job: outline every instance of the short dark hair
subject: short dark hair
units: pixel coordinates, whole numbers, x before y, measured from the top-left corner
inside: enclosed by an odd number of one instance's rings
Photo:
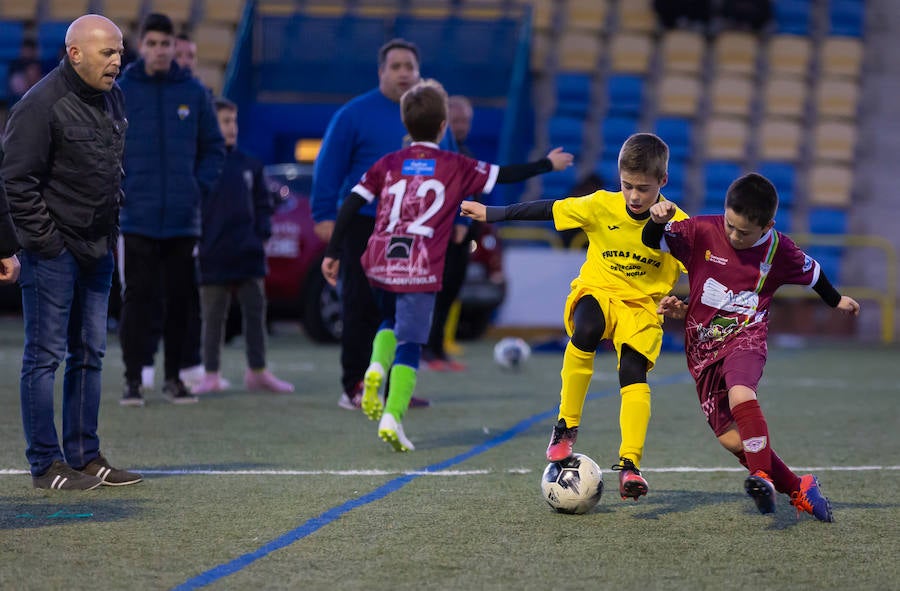
[[[440,133],[442,122],[446,121],[448,116],[448,96],[442,85],[436,81],[430,79],[419,82],[403,94],[400,101],[401,118],[413,141],[437,141]]]
[[[748,173],[735,180],[728,188],[725,200],[725,208],[730,209],[736,214],[743,216],[749,221],[763,228],[773,220],[778,206],[778,195],[775,187],[767,178],[757,173]]]
[[[401,38],[394,38],[380,47],[378,54],[378,64],[379,70],[385,63],[388,52],[394,49],[402,49],[410,51],[414,54],[417,64],[421,65],[418,47],[413,43]]]
[[[651,133],[636,133],[627,138],[619,152],[618,165],[619,170],[634,174],[644,174],[649,175],[660,181],[666,175],[669,157],[669,150],[667,145],[661,138]]]
[[[215,109],[217,113],[223,110],[231,110],[236,112],[238,109],[237,104],[224,97],[218,96],[220,97],[215,97],[214,101],[213,101]]]
[[[176,35],[176,39],[179,40],[193,43],[193,40],[190,35],[186,32],[182,32]]]
[[[143,20],[140,27],[140,39],[143,39],[148,32],[159,32],[170,36],[174,35],[174,27],[172,21],[167,15],[159,13],[149,13]]]

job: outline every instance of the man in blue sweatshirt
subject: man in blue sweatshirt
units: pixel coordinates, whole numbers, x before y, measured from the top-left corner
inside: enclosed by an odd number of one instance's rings
[[[381,47],[378,54],[379,87],[352,99],[339,110],[330,121],[315,165],[311,203],[316,235],[326,243],[330,240],[339,206],[363,174],[381,157],[403,147],[406,130],[401,120],[399,101],[404,92],[420,81],[418,47],[402,39],[393,39]],[[343,330],[341,339],[342,393],[337,405],[350,410],[360,408],[363,390],[362,380],[370,361],[372,342],[379,324],[380,313],[375,303],[365,274],[359,261],[374,227],[376,206],[375,201],[362,208],[354,217],[344,239],[341,272],[341,287]],[[447,134],[441,144],[442,148],[457,151],[451,134]],[[428,401],[415,398],[410,406],[428,406]]]

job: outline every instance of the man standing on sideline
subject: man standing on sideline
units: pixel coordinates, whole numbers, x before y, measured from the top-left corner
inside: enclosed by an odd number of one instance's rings
[[[379,87],[353,99],[338,110],[328,125],[315,165],[311,200],[316,235],[326,243],[330,240],[340,202],[348,196],[363,174],[381,157],[402,148],[407,132],[401,120],[399,101],[404,92],[420,81],[419,54],[416,45],[402,39],[393,39],[379,49],[378,58]],[[341,299],[343,330],[341,340],[342,392],[337,405],[348,410],[360,409],[363,391],[362,380],[370,361],[373,340],[380,321],[380,315],[359,259],[374,228],[376,205],[374,201],[361,209],[353,217],[345,235],[341,270]],[[446,136],[440,147],[455,151],[455,142]],[[428,400],[414,398],[409,406],[428,406]]]
[[[126,200],[120,215],[124,246],[124,298],[120,330],[126,381],[121,404],[127,406],[144,406],[141,390],[141,369],[146,356],[153,315],[159,309],[165,310],[163,337],[165,358],[163,396],[174,404],[196,403],[198,399],[189,393],[179,376],[187,335],[195,268],[194,250],[200,233],[200,202],[218,178],[224,161],[224,143],[208,92],[189,70],[182,69],[174,60],[174,32],[171,20],[166,15],[150,13],[141,25],[139,48],[140,58],[125,69],[121,82],[130,123],[125,145],[124,167]]]
[[[23,249],[21,277],[25,339],[20,387],[22,418],[34,488],[84,490],[104,485],[126,485],[142,481],[141,475],[111,467],[101,453],[97,431],[101,385],[102,361],[105,353],[107,308],[113,270],[113,248],[117,238],[122,175],[121,162],[127,125],[122,92],[116,84],[123,50],[122,34],[115,24],[100,15],[85,15],[72,22],[65,37],[66,54],[59,66],[42,79],[11,111],[3,143],[5,155],[0,170]],[[62,450],[54,422],[54,373],[65,357],[66,361],[63,384]]]

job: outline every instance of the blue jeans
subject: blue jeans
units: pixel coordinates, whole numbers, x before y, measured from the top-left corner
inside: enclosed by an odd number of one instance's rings
[[[73,468],[81,468],[99,455],[99,440],[97,431],[101,384],[102,361],[106,350],[106,327],[109,295],[114,265],[112,252],[90,265],[80,265],[67,249],[54,259],[43,258],[33,252],[22,251],[20,283],[22,292],[25,340],[20,385],[21,409],[26,445],[26,455],[33,475],[42,475],[55,460],[64,459]],[[63,431],[62,453],[54,421],[54,389],[55,373],[64,357],[66,361],[63,383],[62,427]]]

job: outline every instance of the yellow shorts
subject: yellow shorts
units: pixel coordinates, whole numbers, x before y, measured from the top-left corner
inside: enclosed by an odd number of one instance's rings
[[[619,361],[621,358],[622,345],[626,345],[649,359],[648,370],[653,368],[661,350],[663,332],[659,317],[655,312],[656,307],[650,298],[643,302],[625,301],[610,297],[605,291],[586,285],[575,285],[566,300],[564,322],[567,333],[571,338],[573,331],[573,321],[574,307],[581,298],[589,295],[595,298],[599,304],[605,319],[605,329],[602,339],[612,339]],[[647,307],[653,305],[652,309]]]

